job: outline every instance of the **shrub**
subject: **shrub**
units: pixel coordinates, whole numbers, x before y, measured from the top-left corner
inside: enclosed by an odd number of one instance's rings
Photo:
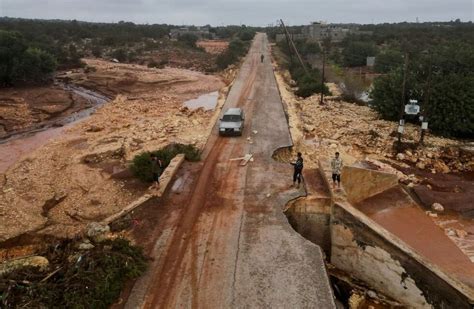
[[[343,54],[343,58],[344,66],[351,67],[362,66],[366,66],[366,60],[368,56],[375,56],[377,53],[377,47],[372,42],[354,41],[348,44],[344,49]]]
[[[186,46],[193,48],[196,48],[196,42],[198,41],[198,37],[195,35],[190,33],[186,33],[179,36],[178,39],[179,42],[183,42]]]
[[[134,157],[132,164],[130,168],[134,175],[141,180],[145,182],[153,182],[153,177],[151,171],[152,164],[151,163],[151,155],[154,154],[162,161],[163,165],[163,169],[167,167],[172,159],[178,154],[182,153],[185,154],[185,159],[189,161],[200,161],[200,153],[199,149],[192,145],[176,144],[171,144],[159,150],[151,152],[145,152],[138,155]]]
[[[239,35],[240,40],[245,41],[250,41],[254,38],[255,34],[255,32],[250,30],[244,30],[240,32]]]
[[[114,50],[111,54],[111,56],[121,62],[125,62],[128,58],[128,56],[127,51],[121,48]]]
[[[309,75],[306,75],[299,79],[300,80],[296,83],[298,84],[298,89],[295,93],[299,96],[303,97],[304,98],[308,97],[316,93],[321,93],[321,80]],[[326,95],[330,94],[329,90],[325,84],[323,90]]]
[[[247,52],[249,47],[249,43],[246,43],[239,39],[235,39],[230,42],[227,50],[223,53],[218,56],[216,60],[217,67],[222,70],[226,68],[230,65],[236,63],[239,59],[239,57],[244,56]]]
[[[159,63],[154,60],[152,60],[148,62],[147,66],[150,68],[157,68],[159,67]]]
[[[217,67],[222,70],[226,68],[230,65],[234,63],[238,60],[238,58],[234,53],[227,51],[217,56],[216,62],[217,66]]]

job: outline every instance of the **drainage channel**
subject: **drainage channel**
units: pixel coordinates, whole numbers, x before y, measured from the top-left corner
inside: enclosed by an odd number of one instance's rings
[[[287,217],[289,222],[293,229],[309,241],[321,247],[325,253],[326,257],[326,265],[335,297],[340,308],[363,309],[370,308],[374,309],[385,308],[405,308],[403,305],[375,290],[367,284],[355,278],[349,274],[335,267],[328,261],[328,257],[330,257],[331,243],[329,228],[330,228],[330,198],[319,194],[315,196],[310,194],[308,196],[299,198],[288,203],[284,212]],[[312,181],[318,171],[310,170],[305,173],[307,180]]]
[[[331,218],[331,196],[330,191],[323,179],[319,169],[305,169],[303,173],[306,196],[295,199],[287,203],[284,211],[289,223],[296,232],[309,241],[321,247],[325,255],[325,261],[334,294],[336,298],[336,303],[339,308],[362,309],[401,308],[406,308],[403,305],[371,287],[366,283],[356,279],[349,274],[337,268],[330,263],[331,251],[331,234],[330,230]],[[291,162],[294,156],[292,147],[277,148],[271,157],[276,161],[282,163],[286,163]]]

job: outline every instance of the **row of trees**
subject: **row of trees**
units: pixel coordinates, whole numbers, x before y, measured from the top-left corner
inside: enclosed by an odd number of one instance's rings
[[[257,28],[252,28],[244,26],[238,27],[234,26],[230,26],[222,29],[228,29],[228,34],[232,33],[230,38],[233,38],[229,43],[228,49],[223,53],[218,56],[216,60],[217,67],[222,70],[226,68],[230,65],[238,62],[239,58],[245,55],[250,47],[250,43],[253,39],[256,33]]]
[[[362,30],[372,31],[373,35],[351,35],[339,43],[332,42],[330,50],[327,50],[332,68],[366,66],[366,57],[376,56],[374,71],[383,74],[374,81],[371,93],[371,106],[378,111],[383,118],[391,120],[398,120],[401,106],[404,60],[405,54],[409,55],[409,62],[404,105],[410,99],[416,99],[421,103],[424,115],[429,121],[430,130],[443,135],[473,138],[474,132],[474,24],[457,22],[412,24],[408,23],[360,26]],[[296,41],[295,44],[304,56],[307,43]],[[286,42],[282,42],[279,48],[287,54]],[[290,31],[300,32],[294,27]]]
[[[304,97],[308,97],[316,93],[321,93],[322,90],[326,94],[330,93],[328,87],[322,84],[322,76],[320,71],[315,68],[311,68],[311,65],[305,60],[309,57],[316,55],[321,54],[321,48],[318,43],[304,40],[294,40],[295,47],[305,62],[305,66],[310,69],[306,72],[298,61],[293,50],[286,41],[281,41],[276,44],[281,52],[282,51],[288,60],[287,67],[293,80],[297,83],[298,89],[295,93],[299,96]]]
[[[84,66],[80,58],[90,55],[97,57],[102,57],[106,56],[117,59],[121,62],[133,62],[139,60],[140,56],[148,52],[164,49],[169,47],[181,49],[195,48],[198,37],[192,34],[181,35],[178,42],[171,42],[168,36],[171,29],[179,27],[165,24],[139,25],[130,22],[108,23],[93,23],[76,21],[44,20],[34,20],[10,18],[0,18],[0,29],[10,32],[21,33],[22,39],[30,49],[26,54],[16,54],[20,58],[26,57],[32,62],[31,58],[40,58],[44,60],[47,55],[51,55],[56,61],[58,69],[70,69]],[[219,68],[225,67],[231,63],[235,63],[236,59],[242,55],[242,42],[250,42],[259,28],[243,26],[209,27],[210,33],[222,38],[235,41],[231,44],[230,51],[218,59]],[[33,80],[38,78],[38,74],[32,74],[28,77],[29,71],[19,68],[19,64],[15,64],[15,74],[10,77],[7,83],[27,79]],[[9,70],[4,69],[2,76],[10,76]],[[43,69],[38,72],[46,71]]]
[[[31,46],[27,40],[19,33],[15,32],[0,30],[0,82],[2,86],[10,86],[22,83],[42,83],[50,79],[56,68],[57,63],[54,57],[46,51]]]

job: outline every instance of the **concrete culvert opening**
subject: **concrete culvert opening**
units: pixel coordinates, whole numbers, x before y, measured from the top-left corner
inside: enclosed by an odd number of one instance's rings
[[[332,253],[331,233],[332,195],[328,184],[324,177],[321,168],[308,168],[303,171],[305,183],[306,196],[295,199],[289,202],[285,207],[284,212],[294,230],[306,239],[321,247],[326,256],[326,263],[334,294],[341,307],[350,308],[404,308],[401,304],[390,298],[384,295],[384,291],[380,291],[365,282],[356,280],[351,274],[343,271],[330,264]],[[287,149],[280,149],[273,157],[282,160],[286,160],[292,157],[292,153]]]
[[[279,148],[273,152],[272,157],[275,161],[282,163],[288,163],[295,159],[294,158],[295,154],[293,152],[293,147],[291,146],[287,147],[285,147]]]

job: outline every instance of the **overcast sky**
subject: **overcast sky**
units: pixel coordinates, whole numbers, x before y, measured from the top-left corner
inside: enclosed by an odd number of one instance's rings
[[[418,16],[419,22],[428,21],[447,21],[459,18],[463,21],[469,21],[473,19],[473,0],[320,0],[167,0],[0,0],[0,16],[51,19],[75,19],[85,21],[106,22],[131,21],[137,23],[154,23],[212,25],[242,24],[264,26],[274,22],[281,17],[290,24],[306,24],[312,21],[322,20],[334,23],[341,22],[370,23],[410,21],[414,22]]]

